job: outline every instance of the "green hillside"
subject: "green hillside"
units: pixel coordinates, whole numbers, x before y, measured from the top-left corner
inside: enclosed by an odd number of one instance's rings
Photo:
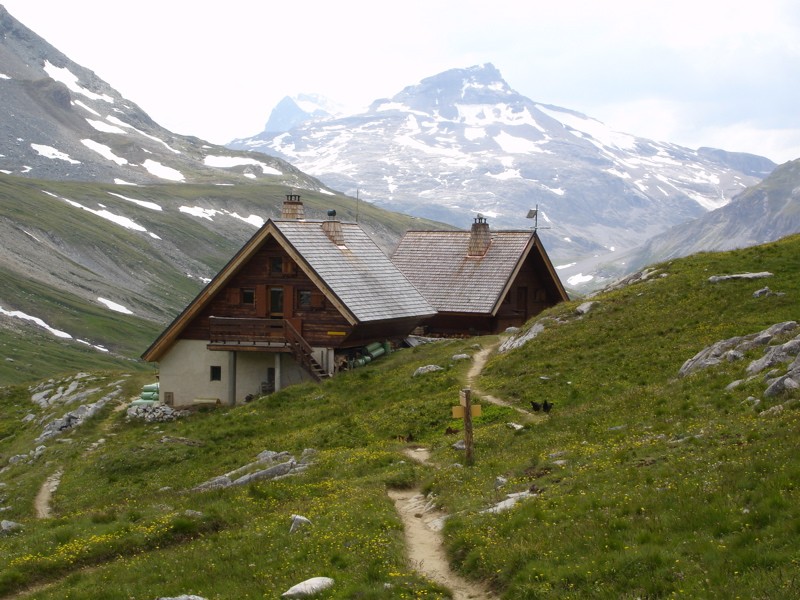
[[[765,352],[760,346],[682,378],[677,374],[685,361],[718,340],[757,333],[775,324],[800,318],[800,235],[767,245],[723,254],[703,254],[656,266],[647,280],[596,296],[588,314],[577,315],[578,301],[557,306],[537,319],[544,331],[521,348],[494,354],[473,386],[484,413],[475,420],[475,464],[467,467],[448,430],[463,427],[449,416],[472,362],[452,357],[498,344],[496,337],[444,341],[400,351],[320,385],[299,385],[240,407],[202,411],[169,423],[130,422],[114,405],[136,394],[149,374],[98,372],[81,379],[86,403],[113,396],[97,415],[70,433],[42,442],[47,448],[33,458],[44,423],[74,407],[38,408],[26,386],[1,388],[0,399],[0,516],[23,526],[0,537],[0,598],[154,598],[193,594],[210,599],[276,598],[291,586],[315,575],[334,578],[336,584],[317,598],[448,598],[450,592],[418,575],[407,563],[401,521],[386,490],[416,487],[449,514],[443,533],[451,565],[466,578],[483,582],[503,599],[566,598],[800,598],[800,492],[800,461],[795,450],[800,426],[800,391],[791,389],[766,398],[766,378],[786,374],[787,361],[750,377],[746,367]],[[252,462],[262,450],[285,451],[298,458],[312,448],[310,468],[293,476],[206,491],[191,489]],[[47,478],[62,471],[49,518],[35,519],[35,497]],[[529,411],[531,401],[553,401],[552,412],[526,414],[479,399],[486,393]],[[709,276],[770,271],[767,279],[709,282]],[[412,445],[430,449],[430,462],[420,465],[403,454]],[[506,511],[486,511],[516,492],[533,492]],[[306,516],[313,524],[295,533],[289,532],[293,514]],[[432,363],[443,369],[414,377],[416,369]],[[799,328],[771,340],[774,346],[800,333]],[[774,293],[754,297],[766,285]],[[73,378],[51,384],[67,388]]]
[[[244,221],[253,216],[263,219],[279,217],[286,194],[296,191],[282,183],[257,182],[233,185],[167,184],[143,186],[124,186],[98,183],[41,181],[0,174],[0,234],[4,239],[0,252],[0,308],[8,312],[20,311],[72,336],[72,340],[58,339],[27,321],[0,315],[0,385],[30,382],[83,368],[115,369],[135,361],[165,327],[257,230],[255,223]],[[302,198],[308,218],[323,218],[331,208],[345,221],[357,221],[387,253],[409,228],[441,228],[446,226],[390,212],[345,196],[303,189]],[[128,308],[133,314],[114,313],[98,301],[102,297]],[[98,352],[78,339],[109,349],[108,353]]]

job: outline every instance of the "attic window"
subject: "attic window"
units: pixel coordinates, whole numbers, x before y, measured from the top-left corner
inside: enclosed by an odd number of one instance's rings
[[[274,256],[269,258],[269,272],[271,276],[294,276],[297,272],[297,266],[289,257]]]
[[[298,292],[297,305],[298,310],[310,310],[312,306],[312,290],[299,290]]]
[[[255,290],[251,288],[243,288],[241,291],[241,304],[255,304]]]

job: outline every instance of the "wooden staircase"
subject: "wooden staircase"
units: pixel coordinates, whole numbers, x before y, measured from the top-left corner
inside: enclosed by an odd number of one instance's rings
[[[284,320],[284,326],[285,338],[293,355],[298,362],[306,368],[306,369],[317,382],[330,377],[323,367],[317,362],[313,355],[313,349],[296,329],[288,320]]]

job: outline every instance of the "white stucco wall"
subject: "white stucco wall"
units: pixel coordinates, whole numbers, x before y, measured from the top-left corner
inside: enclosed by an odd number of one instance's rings
[[[275,368],[275,392],[289,385],[311,380],[310,376],[294,359],[289,353],[211,351],[207,349],[208,341],[196,340],[178,340],[162,358],[159,364],[160,400],[165,403],[165,393],[173,392],[173,405],[177,407],[191,405],[198,399],[217,399],[222,405],[241,404],[249,393],[255,396],[261,395],[262,382],[268,382],[268,369]],[[211,381],[211,366],[220,366],[221,376],[219,381]],[[235,387],[232,379],[235,375]]]
[[[159,364],[160,400],[165,402],[165,393],[173,392],[174,406],[191,405],[196,398],[215,398],[224,404],[228,403],[230,377],[228,352],[210,351],[206,348],[208,342],[200,340],[178,340],[162,358]],[[221,381],[210,381],[211,366],[219,366],[221,370]]]

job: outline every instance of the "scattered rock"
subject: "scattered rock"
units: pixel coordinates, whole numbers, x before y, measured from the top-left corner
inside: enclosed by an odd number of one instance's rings
[[[503,341],[499,347],[498,352],[502,353],[521,347],[539,335],[545,328],[545,327],[542,321],[537,321],[533,326],[520,336],[513,336]]]
[[[776,405],[759,413],[759,417],[763,417],[764,418],[777,416],[781,414],[784,409],[783,405]]]
[[[156,600],[206,600],[205,598],[195,595],[184,595],[186,594],[175,597],[161,597]]]
[[[760,289],[753,293],[753,297],[756,298],[764,297],[768,296],[773,295],[773,293],[768,286],[764,286],[766,287]]]
[[[292,521],[290,528],[290,534],[298,530],[303,527],[308,526],[312,524],[310,520],[303,516],[299,515],[291,515]]]
[[[12,521],[6,520],[2,520],[0,523],[0,533],[5,535],[10,534],[23,528],[22,524]]]
[[[452,356],[452,360],[455,361],[466,360],[470,360],[471,356],[467,354],[456,354]]]
[[[299,462],[287,452],[265,451],[259,454],[256,461],[243,466],[223,475],[215,477],[194,487],[191,491],[202,491],[243,485],[263,479],[275,479],[300,473],[308,468],[316,454],[316,449],[305,449]],[[277,459],[283,461],[276,464]],[[266,468],[262,468],[266,465],[271,465]]]
[[[575,312],[579,315],[584,315],[590,312],[598,302],[594,301],[589,301],[583,303],[576,308]]]
[[[451,446],[451,447],[456,450],[465,450],[466,446],[464,440],[460,440],[456,442]]]
[[[127,410],[126,414],[128,419],[141,419],[148,423],[157,422],[168,422],[189,415],[191,411],[185,410],[177,410],[160,403],[155,403],[150,405],[142,405],[130,406]]]
[[[309,596],[320,592],[333,586],[335,581],[331,578],[325,577],[313,577],[302,582],[292,587],[281,595],[281,597],[288,598],[297,598]]]
[[[443,367],[436,365],[427,365],[418,368],[414,373],[412,377],[416,377],[422,375],[433,372],[444,370]]]
[[[774,276],[769,272],[759,272],[757,273],[746,273],[726,275],[717,275],[709,277],[708,280],[711,283],[715,283],[732,280],[749,280],[765,278]]]
[[[776,324],[763,331],[745,336],[738,336],[717,342],[705,348],[684,363],[679,371],[679,376],[684,377],[698,370],[710,367],[721,363],[723,359],[730,360],[735,360],[746,352],[760,345],[765,346],[776,336],[784,334],[795,329],[798,325],[796,321],[789,321]]]
[[[750,363],[747,368],[747,373],[751,375],[761,372],[766,369],[781,363],[787,363],[791,361],[800,354],[800,334],[797,337],[783,344],[769,347],[765,350],[765,355],[759,359]]]
[[[506,499],[487,509],[480,511],[482,513],[498,513],[503,512],[512,508],[521,500],[537,495],[539,494],[529,491],[525,491],[514,493],[507,495]]]
[[[515,431],[519,431],[524,429],[524,426],[520,424],[512,422],[509,422],[505,424],[511,429]]]

